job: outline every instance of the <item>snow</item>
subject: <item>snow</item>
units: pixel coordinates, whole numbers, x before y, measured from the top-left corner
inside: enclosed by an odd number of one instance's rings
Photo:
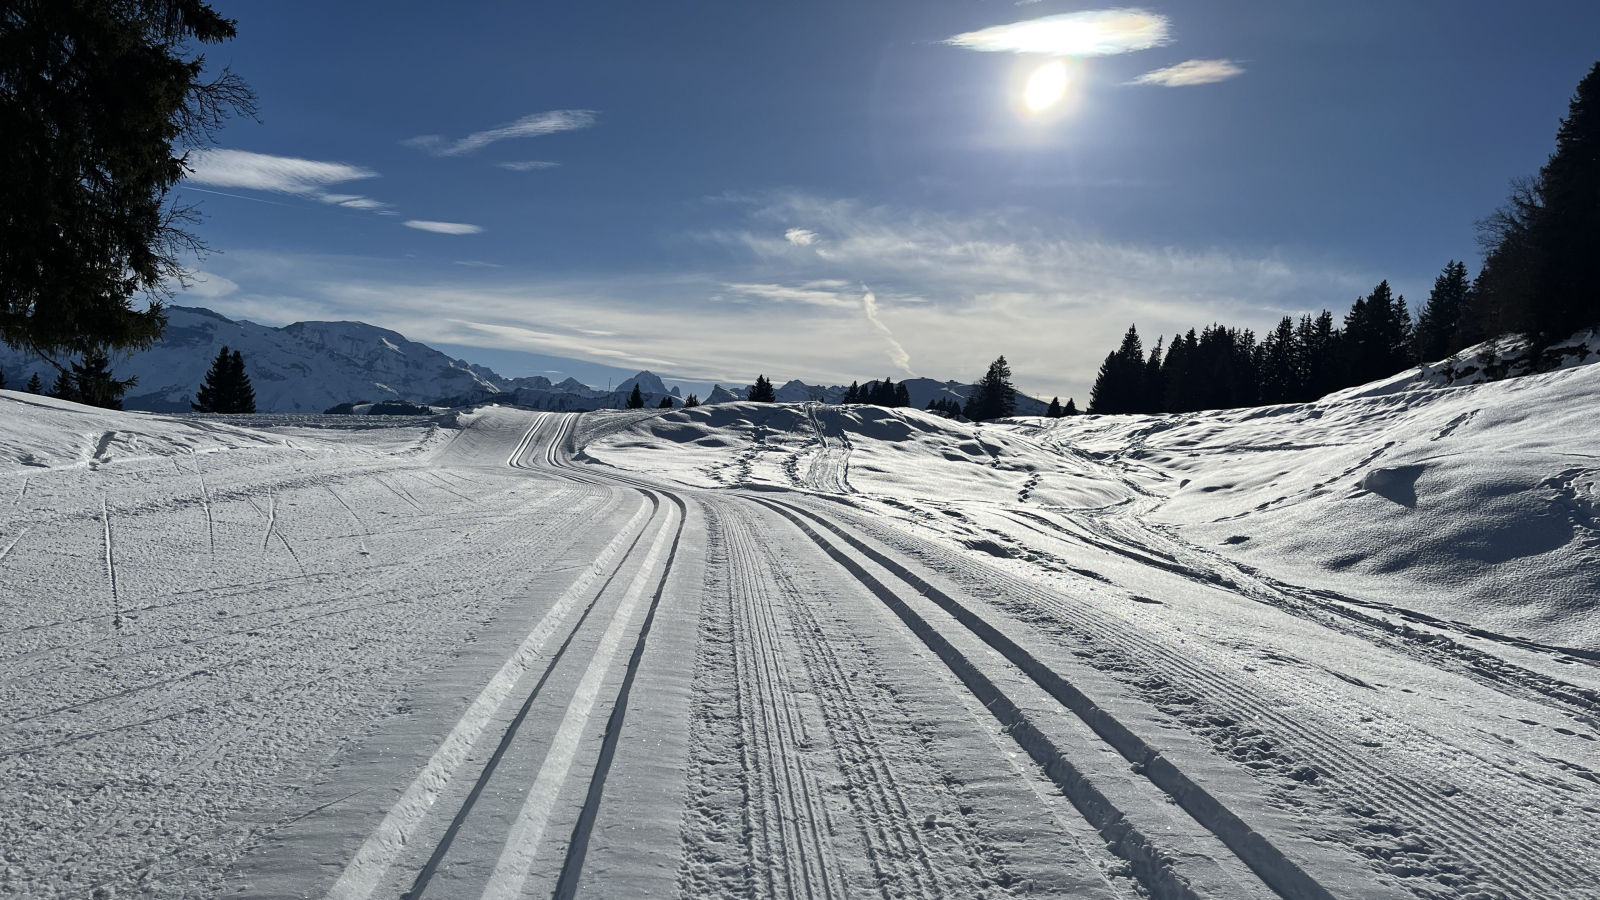
[[[124,414],[0,391],[0,810],[0,896],[314,897],[495,896],[1241,898],[1592,898],[1600,896],[1600,621],[1595,617],[1598,365],[1490,383],[1351,392],[1313,404],[1156,417],[1020,418],[978,426],[912,410],[793,402],[553,414],[499,406],[421,417]]]

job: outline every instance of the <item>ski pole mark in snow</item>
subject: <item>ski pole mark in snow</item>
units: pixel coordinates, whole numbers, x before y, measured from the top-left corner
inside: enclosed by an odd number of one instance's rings
[[[516,900],[520,897],[551,815],[558,800],[587,724],[598,698],[601,685],[668,541],[674,535],[671,510],[663,522],[640,569],[629,586],[580,681],[516,821],[510,831],[501,854],[482,896],[482,900]]]
[[[194,460],[195,470],[200,486],[202,503],[208,527],[208,540],[209,552],[214,556],[216,551],[215,540],[215,532],[213,516],[209,501],[209,494],[205,482],[198,455],[194,455],[191,450]]]
[[[369,555],[369,551],[364,539],[370,532],[361,519],[349,505],[333,488],[330,483],[323,485],[333,497],[345,508],[360,530],[358,540],[361,555]]]
[[[31,527],[24,527],[10,543],[2,550],[0,550],[0,561],[3,561],[12,550],[29,531]]]
[[[568,615],[633,534],[649,516],[650,501],[643,499],[637,512],[532,629],[510,659],[493,676],[371,836],[363,844],[325,896],[326,900],[367,900],[400,853],[405,849],[430,809],[503,703]]]
[[[111,527],[109,521],[109,514],[106,500],[102,497],[102,514],[105,562],[109,587],[114,612],[113,627],[121,627],[120,605],[115,568]]]
[[[268,521],[266,529],[261,542],[261,553],[265,554],[269,542],[274,532],[276,516],[275,505],[275,500],[269,486],[267,490],[268,508]]]

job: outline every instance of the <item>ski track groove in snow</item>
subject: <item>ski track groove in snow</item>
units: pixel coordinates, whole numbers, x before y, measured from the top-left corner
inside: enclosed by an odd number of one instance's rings
[[[818,696],[818,707],[840,775],[845,781],[855,821],[879,887],[889,896],[923,897],[964,896],[974,891],[975,885],[948,884],[932,866],[932,853],[915,821],[867,712],[874,702],[855,689],[817,618],[811,602],[795,583],[790,572],[772,562],[783,558],[741,507],[725,503],[723,520],[735,565],[745,567],[745,579],[752,583],[770,583],[781,601],[762,604],[766,615],[774,618],[781,609],[789,620],[783,631],[788,642],[797,649],[810,691]],[[971,834],[961,830],[965,866],[954,871],[981,871],[986,864],[973,849]]]
[[[1165,685],[1182,685],[1180,691],[1199,695],[1233,719],[1268,727],[1272,736],[1289,742],[1302,759],[1333,776],[1322,786],[1331,793],[1347,795],[1346,806],[1378,827],[1365,837],[1380,837],[1384,818],[1395,819],[1443,847],[1451,859],[1437,859],[1434,851],[1423,847],[1425,858],[1394,862],[1395,869],[1426,865],[1425,873],[1450,879],[1466,872],[1476,881],[1487,881],[1506,891],[1508,896],[1534,900],[1561,895],[1577,886],[1600,883],[1600,876],[1570,862],[1566,855],[1524,840],[1521,825],[1494,815],[1489,806],[1464,795],[1455,798],[1406,776],[1376,769],[1341,741],[1306,726],[1222,675],[1173,653],[1170,649],[1092,613],[1087,607],[934,545],[851,515],[850,526],[908,554],[1020,616],[1036,618],[1041,609],[1068,625],[1078,638],[1113,648],[1120,666],[1147,670]],[[1380,846],[1374,848],[1373,865],[1382,871],[1390,871],[1390,858]],[[1113,671],[1122,681],[1132,684],[1144,679]]]

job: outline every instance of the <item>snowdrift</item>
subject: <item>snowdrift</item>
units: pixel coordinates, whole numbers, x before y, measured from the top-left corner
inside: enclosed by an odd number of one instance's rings
[[[866,496],[927,510],[960,503],[989,503],[1119,517],[1140,528],[1171,531],[1197,547],[1284,581],[1366,602],[1404,607],[1436,618],[1559,646],[1600,650],[1600,455],[1593,435],[1600,418],[1600,366],[1585,365],[1540,375],[1459,387],[1356,392],[1309,404],[1174,415],[1011,420],[1000,425],[967,425],[913,410],[806,405],[732,403],[640,417],[595,431],[580,455],[589,460],[696,487],[771,487]]]

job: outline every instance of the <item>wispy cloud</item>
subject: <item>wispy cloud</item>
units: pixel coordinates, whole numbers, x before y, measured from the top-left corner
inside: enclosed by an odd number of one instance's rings
[[[186,178],[190,182],[212,186],[285,193],[355,209],[379,209],[388,205],[356,194],[328,193],[325,189],[332,185],[377,177],[378,173],[367,168],[341,163],[327,162],[225,149],[203,149],[190,152],[187,160],[190,171]]]
[[[891,363],[910,376],[915,374],[910,367],[910,358],[902,346],[895,338],[891,330],[879,318],[875,294],[863,284],[863,306],[866,317],[887,342],[889,350],[889,356]]]
[[[497,163],[498,167],[517,172],[540,170],[557,167],[560,163],[547,161],[512,161]]]
[[[730,292],[741,297],[752,297],[776,303],[796,303],[837,308],[857,308],[860,304],[852,297],[846,296],[842,291],[849,283],[837,280],[821,280],[792,285],[753,283],[729,283],[724,286]]]
[[[1102,56],[1119,54],[1163,45],[1170,42],[1170,22],[1165,16],[1133,8],[1084,11],[1048,16],[957,35],[946,40],[947,44],[979,51],[1060,56]]]
[[[804,195],[774,195],[738,205],[723,229],[690,237],[672,271],[642,270],[559,276],[451,265],[397,272],[392,265],[365,259],[254,254],[236,250],[206,266],[240,285],[239,291],[207,303],[222,311],[284,323],[294,318],[366,320],[423,341],[520,350],[651,369],[688,380],[742,383],[756,374],[837,383],[885,375],[884,366],[940,378],[976,379],[994,357],[1004,352],[1025,391],[1083,399],[1099,364],[1133,322],[1148,341],[1216,321],[1264,330],[1283,315],[1339,306],[1377,280],[1376,272],[1350,272],[1316,260],[1238,249],[1149,245],[1108,241],[1060,219],[1014,208],[960,216]],[[797,246],[784,236],[794,226],[828,237],[810,246]]]
[[[1130,84],[1147,84],[1174,87],[1198,85],[1219,82],[1242,74],[1245,70],[1230,60],[1224,59],[1195,59],[1149,72],[1133,80]]]
[[[816,232],[801,228],[791,228],[786,230],[784,236],[787,241],[798,246],[809,246],[815,243],[818,237]]]
[[[476,234],[485,230],[480,226],[463,223],[457,223],[421,220],[408,220],[402,223],[407,227],[434,233],[455,235]]]
[[[596,112],[589,110],[556,110],[532,114],[501,126],[471,134],[458,140],[451,140],[439,135],[426,135],[404,140],[403,144],[420,148],[438,156],[455,156],[469,154],[500,140],[538,136],[592,127],[596,121]]]

